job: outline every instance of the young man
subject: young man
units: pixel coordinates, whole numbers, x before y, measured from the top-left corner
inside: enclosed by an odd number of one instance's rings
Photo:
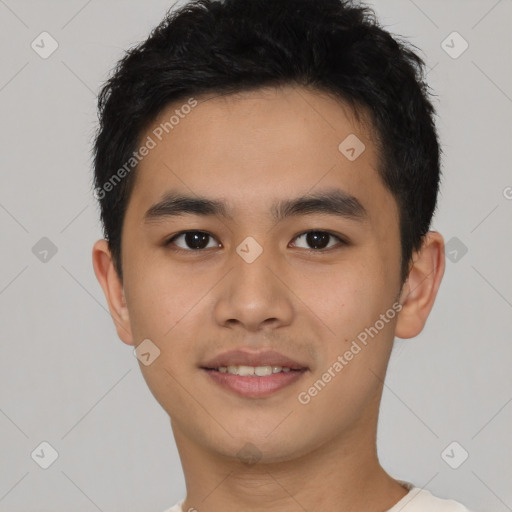
[[[209,512],[268,511],[448,512],[468,510],[454,501],[442,499],[387,474],[378,461],[376,445],[378,410],[394,337],[412,338],[421,332],[431,310],[445,269],[443,236],[429,229],[436,202],[440,175],[438,142],[421,59],[377,25],[370,10],[336,0],[201,0],[170,13],[144,43],[129,51],[99,95],[100,126],[95,143],[95,194],[100,203],[105,238],[94,245],[92,261],[122,342],[134,346],[145,381],[170,418],[186,481],[187,497],[169,510]]]

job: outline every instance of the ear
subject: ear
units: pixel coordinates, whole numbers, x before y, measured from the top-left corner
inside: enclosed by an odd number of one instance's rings
[[[123,342],[129,345],[134,345],[129,315],[125,299],[123,285],[114,266],[107,240],[101,239],[96,242],[93,247],[92,256],[93,265],[95,274],[102,288],[107,301],[109,309],[119,337]]]
[[[442,235],[434,231],[429,231],[424,237],[422,247],[413,256],[413,262],[407,279],[402,289],[400,300],[402,307],[397,320],[395,335],[400,338],[411,338],[417,336],[423,329],[434,303],[445,269],[445,258],[444,241]]]

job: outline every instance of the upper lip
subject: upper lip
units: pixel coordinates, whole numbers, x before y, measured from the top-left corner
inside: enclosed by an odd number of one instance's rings
[[[243,365],[250,366],[276,366],[287,367],[298,370],[303,369],[307,369],[307,366],[280,353],[272,350],[267,350],[255,352],[247,350],[240,349],[225,352],[218,355],[207,361],[200,366],[203,368],[214,368]]]

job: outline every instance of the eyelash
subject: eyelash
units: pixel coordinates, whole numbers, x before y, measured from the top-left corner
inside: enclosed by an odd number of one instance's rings
[[[348,241],[340,236],[328,231],[316,229],[312,229],[298,234],[294,238],[294,240],[310,233],[315,233],[326,234],[337,239],[339,243],[337,246],[330,247],[322,249],[302,249],[310,253],[320,253],[339,248],[341,246],[345,246],[350,245]],[[196,230],[191,230],[187,231],[183,231],[176,234],[164,242],[164,247],[169,247],[178,237],[191,233],[198,233],[203,234],[215,239],[215,237],[206,231]],[[176,252],[189,253],[198,253],[203,252],[207,249],[185,249],[175,246],[171,249]]]

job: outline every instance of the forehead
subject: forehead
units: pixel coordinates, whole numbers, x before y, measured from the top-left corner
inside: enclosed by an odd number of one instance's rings
[[[169,191],[215,199],[223,198],[231,205],[232,213],[259,213],[274,203],[274,199],[294,197],[323,188],[339,188],[358,199],[376,221],[382,220],[378,214],[378,210],[395,208],[393,197],[384,186],[377,171],[378,155],[366,124],[359,122],[351,108],[340,101],[317,91],[299,87],[268,88],[228,95],[207,95],[175,102],[164,109],[140,138],[142,145],[150,140],[152,148],[135,169],[135,184],[130,201],[129,212],[136,211],[139,218]]]

